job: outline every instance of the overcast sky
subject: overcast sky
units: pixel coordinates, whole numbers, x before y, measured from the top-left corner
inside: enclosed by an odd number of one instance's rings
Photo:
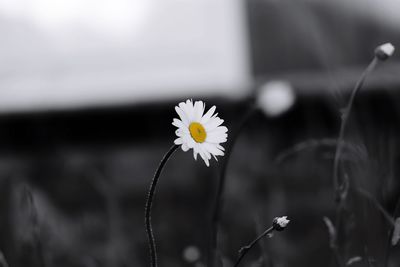
[[[251,82],[248,38],[247,40],[245,9],[241,0],[62,0],[0,0],[0,112],[40,109],[69,108],[159,100],[167,98],[182,98],[196,96],[222,95],[235,97],[248,93],[246,89]],[[400,26],[400,0],[330,0],[339,5],[346,6],[358,14],[375,17],[394,27]],[[303,0],[312,2],[317,0]]]
[[[61,108],[136,102],[158,100],[169,98],[210,95],[212,94],[236,96],[242,94],[249,80],[249,68],[245,28],[244,10],[238,0],[204,0],[200,1],[186,0],[25,0],[0,0],[0,33],[3,37],[0,46],[0,111]]]

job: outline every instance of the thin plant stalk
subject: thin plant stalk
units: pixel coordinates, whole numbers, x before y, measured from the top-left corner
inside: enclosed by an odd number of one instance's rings
[[[223,203],[223,197],[225,185],[226,177],[226,173],[230,157],[235,144],[241,132],[246,124],[255,112],[256,108],[252,105],[242,118],[240,122],[238,123],[237,128],[234,132],[227,146],[225,155],[223,160],[218,183],[215,202],[212,216],[211,237],[208,254],[208,267],[215,267],[217,248],[217,239],[218,231]]]
[[[384,267],[387,267],[388,265],[391,249],[391,241],[395,226],[393,224],[390,230],[388,238],[385,251],[384,260]],[[395,221],[395,219],[400,210],[400,196],[397,200],[397,202],[392,216],[392,220]]]
[[[348,178],[346,175],[343,180],[339,178],[339,174],[340,160],[342,152],[344,145],[344,136],[351,112],[355,98],[362,87],[365,81],[368,76],[374,69],[379,61],[378,57],[376,55],[364,71],[359,79],[356,84],[351,94],[349,101],[342,114],[339,135],[337,141],[337,145],[335,153],[333,171],[333,182],[334,194],[336,206],[336,214],[335,227],[339,236],[340,230],[340,226],[342,218],[342,211],[344,207],[344,201],[347,195],[349,184]],[[337,266],[344,266],[343,262],[339,262]],[[338,243],[336,245],[339,250]]]
[[[239,250],[239,256],[234,266],[235,267],[239,266],[239,265],[241,261],[246,255],[254,246],[258,241],[269,234],[270,234],[274,231],[274,227],[272,226],[266,230],[254,240],[248,245],[243,247]]]
[[[339,172],[340,158],[343,148],[344,144],[344,138],[346,127],[347,126],[351,111],[354,101],[355,97],[362,87],[366,78],[374,69],[378,63],[379,59],[375,56],[363,73],[357,82],[352,92],[348,103],[342,115],[342,119],[338,138],[334,161],[333,174],[333,182],[335,193],[335,198],[338,203],[340,201],[341,193],[341,188],[339,176]]]
[[[164,156],[161,161],[157,169],[151,182],[146,201],[145,210],[145,222],[148,241],[149,245],[151,262],[151,267],[157,267],[158,265],[155,240],[152,228],[151,221],[151,213],[152,205],[154,197],[156,190],[157,183],[163,168],[171,156],[177,149],[180,146],[176,145],[173,145]]]

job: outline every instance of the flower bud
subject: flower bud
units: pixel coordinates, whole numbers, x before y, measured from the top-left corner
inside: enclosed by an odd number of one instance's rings
[[[388,58],[392,56],[395,50],[395,47],[390,43],[386,43],[379,46],[375,49],[375,55],[378,59],[383,61],[388,59]]]
[[[290,221],[290,220],[287,219],[287,216],[283,216],[281,217],[275,217],[273,220],[272,227],[273,225],[274,230],[279,231],[283,231],[286,227]]]

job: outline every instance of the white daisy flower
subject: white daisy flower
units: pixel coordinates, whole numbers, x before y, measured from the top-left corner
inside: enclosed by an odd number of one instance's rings
[[[211,107],[204,115],[205,107],[205,103],[198,101],[194,102],[190,100],[178,104],[175,109],[180,119],[174,118],[172,124],[177,127],[176,134],[179,137],[173,142],[177,145],[181,145],[182,150],[186,152],[190,149],[193,149],[194,157],[196,161],[198,153],[208,167],[212,155],[217,160],[217,156],[224,156],[224,148],[219,144],[227,141],[227,127],[221,125],[224,121],[217,116],[218,114],[214,114],[216,107]]]

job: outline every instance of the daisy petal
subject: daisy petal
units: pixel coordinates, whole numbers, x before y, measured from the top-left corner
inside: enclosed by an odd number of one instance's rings
[[[205,109],[204,103],[201,101],[196,101],[194,104],[194,121],[199,122],[200,122],[204,112],[204,107]]]
[[[223,126],[219,126],[214,129],[209,131],[209,132],[213,132],[214,134],[214,132],[221,133],[227,133],[228,130],[227,127]]]
[[[194,141],[190,135],[191,134],[187,135],[186,134],[184,141],[185,139],[185,141],[190,148],[194,148],[197,143]]]
[[[189,149],[190,148],[186,145],[188,144],[183,143],[181,147],[184,152],[187,152]]]
[[[204,161],[207,167],[209,167],[209,160],[204,152],[201,152],[200,155]]]
[[[174,140],[174,142],[176,145],[180,145],[183,144],[183,139],[182,138],[178,138]]]
[[[202,150],[205,155],[207,159],[211,159],[211,153],[204,148],[204,144],[206,143],[203,143],[202,146]]]
[[[198,146],[196,143],[195,146],[193,148],[193,155],[195,160],[197,160],[198,150]]]
[[[205,143],[204,142],[204,146],[207,150],[208,151],[212,154],[216,156],[223,156],[224,154],[224,152],[218,149],[216,145],[215,144]]]
[[[190,125],[189,124],[189,119],[188,117],[183,110],[179,107],[175,107],[175,110],[179,116],[181,120],[184,124],[186,126]]]
[[[218,117],[214,117],[216,118],[211,118],[208,123],[204,124],[204,128],[205,127],[207,131],[211,131],[218,127],[219,126],[225,121],[221,119]]]
[[[216,106],[215,105],[211,107],[203,117],[202,117],[200,122],[203,124],[205,124],[209,121],[216,109]]]
[[[206,142],[211,143],[215,143],[215,144],[219,143],[223,143],[227,141],[227,134],[218,134],[212,133],[208,135],[207,134]]]
[[[217,145],[216,144],[217,148],[221,150],[221,151],[225,151],[224,147],[218,144]]]
[[[180,120],[179,120],[175,118],[174,117],[172,124],[173,125],[177,127],[183,131],[189,133],[188,127]]]
[[[186,115],[188,119],[188,124],[185,126],[189,126],[190,122],[194,121],[193,120],[194,112],[193,104],[191,100],[187,100],[186,103],[182,102],[179,105],[179,106]]]

